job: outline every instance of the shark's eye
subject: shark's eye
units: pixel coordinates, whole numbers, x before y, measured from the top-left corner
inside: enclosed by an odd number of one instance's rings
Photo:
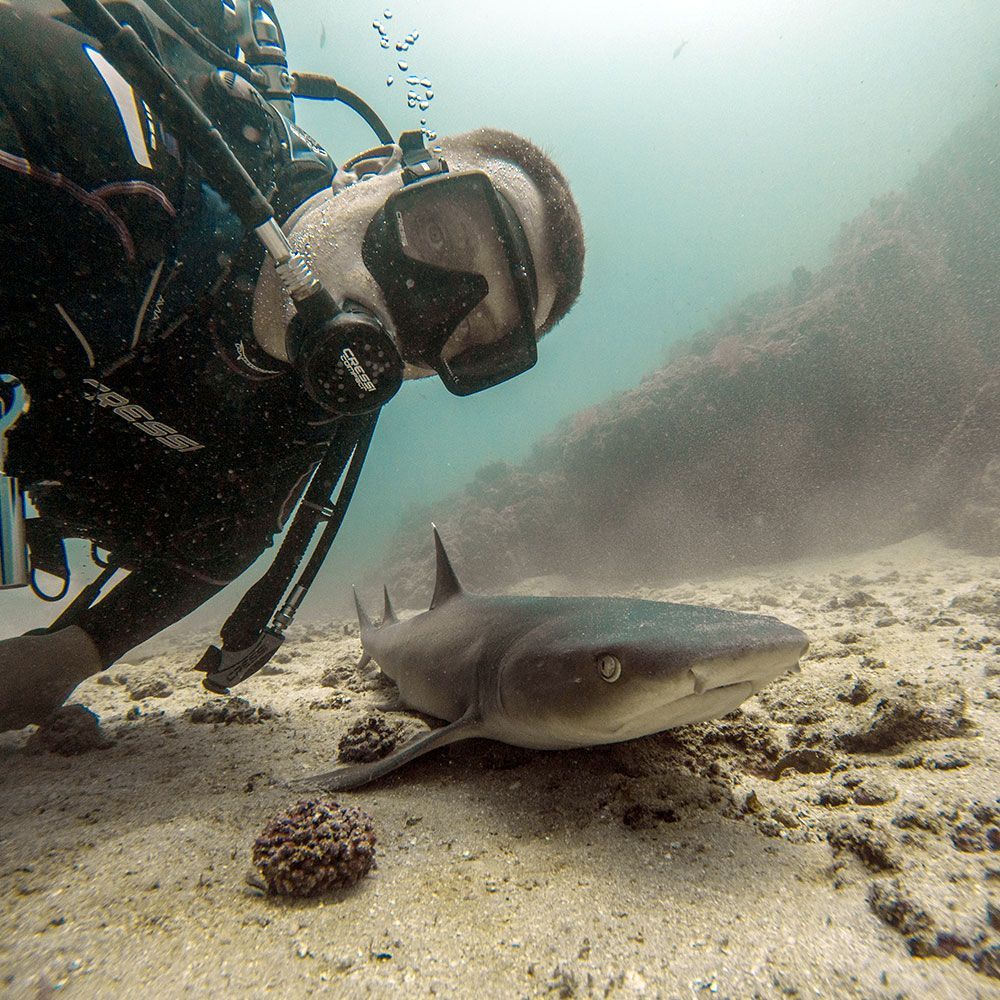
[[[614,682],[620,677],[622,668],[619,659],[612,654],[606,653],[597,658],[597,665],[599,673],[602,679],[610,683]]]

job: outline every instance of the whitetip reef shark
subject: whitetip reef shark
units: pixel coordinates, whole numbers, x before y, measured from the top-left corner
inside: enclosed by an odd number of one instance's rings
[[[727,714],[779,675],[796,668],[809,643],[805,633],[772,617],[701,606],[616,597],[490,596],[471,594],[461,587],[435,526],[436,586],[428,611],[403,621],[396,617],[386,589],[383,621],[376,627],[363,609],[355,591],[363,653],[359,669],[374,659],[382,673],[397,684],[399,707],[446,720],[447,724],[417,737],[378,761],[340,768],[302,781],[331,791],[357,788],[436,748],[466,738],[483,737],[521,747],[543,749],[578,748],[623,741]]]

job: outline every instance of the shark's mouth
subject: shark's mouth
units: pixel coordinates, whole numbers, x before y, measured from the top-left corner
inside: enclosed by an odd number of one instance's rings
[[[622,741],[636,738],[676,727],[725,715],[734,710],[755,692],[755,687],[752,682],[744,681],[712,688],[701,693],[694,693],[644,711],[627,720],[611,731],[615,741]]]
[[[690,668],[687,692],[666,701],[658,701],[655,694],[651,692],[642,707],[611,730],[611,737],[618,742],[725,715],[733,711],[747,699],[777,677],[798,667],[798,658],[778,660],[763,653],[760,657],[738,661],[716,661]]]

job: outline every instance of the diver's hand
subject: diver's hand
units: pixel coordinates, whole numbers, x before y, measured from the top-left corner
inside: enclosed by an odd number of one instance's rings
[[[70,626],[52,634],[27,635],[0,641],[0,731],[21,728],[32,723],[41,723],[60,706],[82,680],[101,670],[103,665],[98,650],[86,632],[77,626]]]

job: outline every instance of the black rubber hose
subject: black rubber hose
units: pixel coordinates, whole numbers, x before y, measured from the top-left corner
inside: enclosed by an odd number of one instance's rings
[[[212,179],[212,184],[232,207],[248,230],[253,230],[273,218],[272,208],[211,121],[197,104],[177,83],[130,26],[123,26],[96,0],[65,0],[65,5],[100,42],[104,54],[115,68],[136,88],[163,119],[172,132],[191,147],[194,158]]]
[[[395,140],[375,110],[357,94],[339,84],[333,78],[318,74],[294,72],[292,76],[295,84],[293,92],[296,97],[318,100],[339,101],[363,118],[383,144],[392,144]]]
[[[267,571],[245,594],[220,631],[224,645],[229,649],[243,649],[250,645],[270,621],[291,582],[319,524],[326,519],[329,523],[319,545],[325,544],[324,556],[329,547],[346,511],[378,416],[377,412],[354,418],[345,418],[312,479],[275,558]],[[325,516],[333,490],[350,457],[351,465],[330,517]],[[312,558],[309,564],[313,577],[319,567]]]

